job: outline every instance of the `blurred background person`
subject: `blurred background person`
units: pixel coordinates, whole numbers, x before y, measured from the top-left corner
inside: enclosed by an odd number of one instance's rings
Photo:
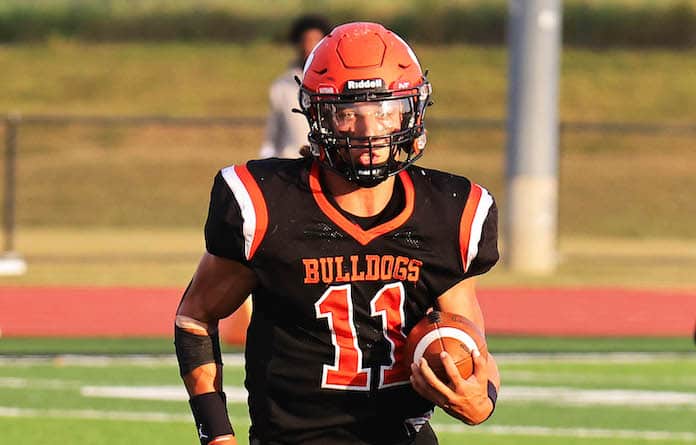
[[[309,127],[306,118],[301,114],[292,112],[292,108],[297,108],[299,87],[294,77],[302,78],[304,63],[314,47],[332,29],[326,17],[315,15],[302,15],[293,21],[288,36],[288,41],[294,45],[297,55],[287,70],[272,83],[269,93],[270,109],[266,125],[264,139],[259,154],[262,158],[276,157],[285,158],[296,158],[301,156],[300,149],[308,144]],[[246,327],[249,323],[252,309],[250,297],[235,313],[221,322],[219,327],[221,338],[231,344],[244,344],[246,340]]]
[[[300,157],[300,147],[307,145],[308,124],[305,117],[298,113],[293,113],[292,109],[297,107],[298,87],[295,77],[302,78],[302,70],[306,59],[314,47],[331,29],[330,23],[325,17],[318,15],[304,15],[299,17],[292,23],[288,38],[289,42],[295,47],[296,55],[289,68],[271,84],[269,93],[270,109],[266,125],[264,139],[260,149],[259,156],[263,158],[272,157],[291,158]]]

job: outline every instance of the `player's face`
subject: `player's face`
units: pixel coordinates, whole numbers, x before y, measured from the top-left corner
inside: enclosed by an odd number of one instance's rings
[[[335,132],[341,136],[354,138],[373,137],[372,142],[378,144],[388,142],[388,138],[379,138],[383,136],[387,136],[401,129],[402,113],[402,105],[400,100],[386,100],[378,102],[362,102],[346,104],[336,104],[332,122]],[[349,155],[355,163],[365,165],[385,163],[389,159],[390,146],[376,148],[351,149]]]

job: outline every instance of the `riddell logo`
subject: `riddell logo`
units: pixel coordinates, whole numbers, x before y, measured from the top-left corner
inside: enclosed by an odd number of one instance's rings
[[[375,79],[351,80],[347,81],[346,88],[347,90],[370,89],[382,88],[384,83],[382,79],[378,78]]]

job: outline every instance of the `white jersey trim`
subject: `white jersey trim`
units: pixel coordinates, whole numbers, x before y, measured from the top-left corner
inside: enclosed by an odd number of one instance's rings
[[[241,211],[243,222],[243,234],[245,241],[244,250],[246,259],[249,260],[251,247],[253,243],[256,230],[256,223],[257,219],[253,203],[250,194],[235,170],[235,166],[230,166],[221,170],[222,176],[231,190],[236,199]]]
[[[466,264],[464,270],[466,272],[478,253],[478,246],[482,236],[483,226],[489,211],[493,203],[493,198],[486,189],[476,184],[475,186],[481,188],[481,196],[472,222],[468,247]]]

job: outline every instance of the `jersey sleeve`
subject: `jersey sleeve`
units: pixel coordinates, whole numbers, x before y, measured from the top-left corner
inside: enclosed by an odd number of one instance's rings
[[[447,217],[449,230],[443,231],[438,241],[439,245],[435,250],[434,256],[422,271],[421,276],[426,286],[434,298],[438,297],[461,281],[485,273],[495,265],[499,257],[497,244],[498,234],[497,224],[498,216],[497,206],[493,197],[486,189],[472,182],[464,204]],[[449,201],[450,208],[454,207]]]
[[[214,255],[241,262],[246,264],[245,251],[245,240],[243,234],[243,219],[241,210],[233,193],[220,172],[215,177],[210,196],[209,210],[205,226],[205,239],[207,251]]]
[[[470,191],[460,219],[459,236],[460,262],[464,279],[485,273],[492,268],[499,258],[497,243],[498,234],[497,227],[497,208],[494,198],[486,189],[475,183],[471,183]]]

